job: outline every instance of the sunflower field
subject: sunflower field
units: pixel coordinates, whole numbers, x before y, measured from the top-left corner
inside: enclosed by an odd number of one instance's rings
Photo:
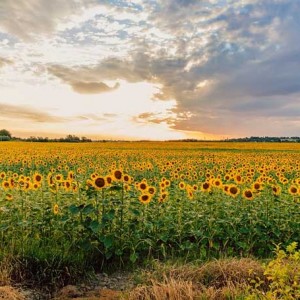
[[[253,256],[261,258],[269,257],[275,245],[287,245],[300,239],[300,144],[221,143],[148,142],[63,143],[0,142],[0,266],[9,261],[13,262],[14,268],[11,275],[16,279],[30,279],[35,273],[41,282],[61,280],[66,283],[89,270],[101,270],[108,266],[127,266],[143,262],[150,258],[164,259],[178,257],[186,259],[204,259],[233,256]]]

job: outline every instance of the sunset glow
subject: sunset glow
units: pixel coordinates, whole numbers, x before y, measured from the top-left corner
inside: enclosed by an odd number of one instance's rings
[[[298,35],[300,24],[297,17],[300,11],[300,4],[296,1],[259,1],[255,0],[235,1],[156,0],[152,1],[141,0],[121,1],[73,0],[68,1],[28,0],[13,1],[5,0],[0,2],[0,128],[6,128],[19,137],[37,136],[60,137],[71,134],[99,139],[151,139],[155,140],[192,138],[203,139],[219,139],[254,135],[291,136],[299,134],[300,126],[298,119],[300,111],[299,94],[299,42]]]

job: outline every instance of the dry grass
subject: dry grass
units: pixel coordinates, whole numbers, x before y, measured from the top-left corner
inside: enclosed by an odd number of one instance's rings
[[[211,300],[242,299],[247,286],[251,279],[259,278],[264,280],[263,269],[260,263],[251,259],[232,259],[228,260],[220,260],[209,262],[201,266],[190,265],[176,266],[167,266],[158,263],[155,267],[154,271],[145,271],[142,275],[147,285],[137,287],[124,298],[132,300],[134,299],[141,300],[174,300],[207,299]]]
[[[0,284],[1,286],[5,285],[9,285],[11,282],[11,275],[13,271],[13,268],[11,260],[9,257],[6,257],[0,261]]]
[[[128,294],[128,299],[145,300],[162,300],[166,299],[179,300],[190,300],[195,299],[198,293],[197,293],[192,282],[183,281],[177,280],[170,278],[165,278],[164,282],[160,283],[155,281],[152,282],[152,285],[148,286],[141,286],[136,288]]]
[[[9,286],[1,286],[0,289],[0,299],[7,300],[25,300],[25,299],[24,295],[23,295],[15,289],[13,287]]]

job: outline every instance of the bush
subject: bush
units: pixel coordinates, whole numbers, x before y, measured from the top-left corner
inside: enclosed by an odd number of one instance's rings
[[[300,299],[300,250],[296,250],[297,246],[297,242],[294,242],[287,246],[286,251],[282,250],[278,245],[275,251],[276,255],[275,259],[269,262],[265,267],[264,274],[268,283],[268,289],[264,292],[259,289],[260,285],[256,286],[255,291],[246,299],[249,300],[261,299],[260,295],[263,296],[263,299],[276,300],[276,299],[293,300]]]

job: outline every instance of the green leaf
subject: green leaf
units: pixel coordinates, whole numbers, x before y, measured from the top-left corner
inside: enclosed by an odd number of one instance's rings
[[[105,223],[109,221],[112,221],[114,219],[115,215],[115,210],[110,210],[110,211],[102,216],[103,223],[104,221]]]
[[[69,219],[67,215],[63,215],[65,216],[62,216],[61,221],[64,222],[68,221]]]
[[[79,213],[80,212],[80,208],[73,204],[72,203],[69,207],[69,210],[71,214],[75,215]]]
[[[130,257],[130,261],[133,263],[135,263],[138,258],[138,254],[136,252],[132,252],[134,253],[131,253]]]
[[[114,185],[116,186],[111,186],[111,187],[107,189],[110,191],[117,191],[122,190],[122,186]]]
[[[140,210],[136,209],[130,209],[130,210],[135,216],[139,216],[141,214]]]
[[[123,251],[121,249],[117,249],[115,252],[116,255],[118,256],[122,256],[123,255]]]
[[[93,212],[94,212],[94,206],[91,204],[86,205],[82,210],[82,213],[85,214],[89,214]]]
[[[110,236],[106,236],[105,238],[104,236],[103,243],[104,245],[107,249],[112,247],[113,243],[113,238]]]
[[[95,233],[98,233],[101,228],[101,227],[100,223],[96,220],[94,220],[89,224],[89,228]]]

